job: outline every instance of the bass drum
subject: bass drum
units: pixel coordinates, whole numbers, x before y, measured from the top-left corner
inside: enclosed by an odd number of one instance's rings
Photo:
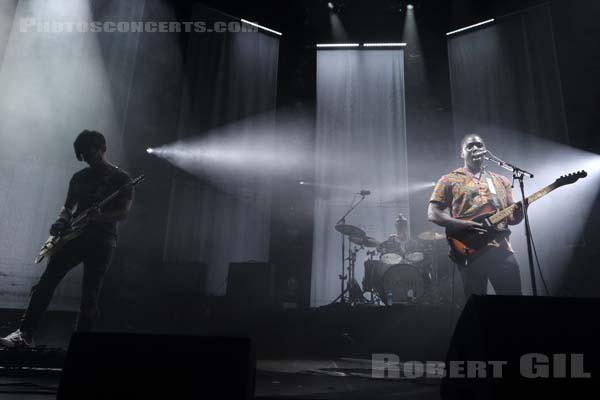
[[[431,285],[430,277],[417,267],[409,264],[401,264],[390,267],[384,274],[381,285],[379,289],[379,295],[382,301],[388,306],[388,295],[391,295],[391,299],[392,303],[417,303],[422,299],[429,289]]]
[[[390,266],[380,261],[374,260],[368,260],[364,262],[365,270],[363,281],[363,291],[379,291],[381,286],[381,282],[385,273],[390,267]]]

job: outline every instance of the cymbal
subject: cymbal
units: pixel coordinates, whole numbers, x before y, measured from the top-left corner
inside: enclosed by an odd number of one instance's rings
[[[368,248],[373,248],[377,247],[381,243],[375,239],[371,237],[367,236],[361,237],[357,237],[351,236],[350,239],[351,242]]]
[[[347,224],[338,224],[335,226],[335,230],[345,235],[353,237],[365,237],[366,235],[365,231],[355,226]]]
[[[445,235],[436,232],[426,231],[418,235],[418,238],[422,240],[426,240],[430,241],[435,240],[441,240],[445,238]]]

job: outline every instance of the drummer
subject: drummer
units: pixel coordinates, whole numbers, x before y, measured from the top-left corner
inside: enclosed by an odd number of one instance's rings
[[[409,226],[408,221],[403,214],[399,213],[395,222],[396,234],[393,234],[389,237],[396,236],[397,241],[403,242],[407,242],[409,239]]]
[[[390,235],[386,241],[381,244],[388,247],[392,243],[396,243],[400,245],[401,252],[403,256],[407,253],[411,252],[416,250],[417,245],[414,241],[410,240],[409,223],[408,219],[401,213],[399,213],[395,221],[395,227],[396,233]]]

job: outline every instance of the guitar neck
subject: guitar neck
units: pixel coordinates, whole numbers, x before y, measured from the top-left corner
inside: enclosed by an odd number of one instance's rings
[[[515,209],[520,205],[522,205],[523,201],[518,202],[513,204],[501,210],[489,218],[489,221],[494,225],[511,216]],[[548,194],[559,186],[554,183],[547,186],[527,197],[525,200],[528,205]]]
[[[98,207],[102,207],[112,200],[122,192],[129,187],[132,187],[143,181],[146,176],[142,175],[130,182],[125,184],[112,193],[101,201],[101,202],[97,204]],[[72,221],[71,225],[76,225],[83,220],[86,216],[89,209],[84,211],[76,218]]]
[[[114,192],[97,204],[98,207],[101,207],[105,205],[110,201],[113,199],[127,187],[127,185],[125,185]],[[86,211],[81,212],[70,224],[75,226],[77,225],[86,218],[89,209],[84,210]]]

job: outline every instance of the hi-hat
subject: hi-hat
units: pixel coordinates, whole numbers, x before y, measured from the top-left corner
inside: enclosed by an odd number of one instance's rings
[[[426,231],[418,235],[418,238],[422,240],[426,240],[430,241],[437,240],[441,240],[445,238],[445,235],[436,232]]]
[[[366,235],[365,231],[355,226],[347,224],[338,224],[335,226],[335,230],[345,235],[353,237],[365,237]]]

